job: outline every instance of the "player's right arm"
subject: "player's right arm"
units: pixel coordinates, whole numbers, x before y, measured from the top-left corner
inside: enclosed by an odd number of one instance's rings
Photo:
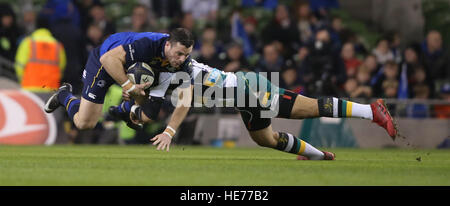
[[[103,66],[107,72],[118,84],[122,86],[123,90],[127,93],[129,93],[131,97],[138,97],[138,95],[145,95],[144,88],[144,84],[139,85],[135,85],[129,81],[128,77],[126,76],[124,66],[126,53],[122,46],[118,46],[112,49],[105,53],[100,57],[100,61]]]

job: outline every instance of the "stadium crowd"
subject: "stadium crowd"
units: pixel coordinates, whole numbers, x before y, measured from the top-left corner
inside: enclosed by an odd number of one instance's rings
[[[346,22],[331,11],[340,9],[338,0],[294,0],[290,1],[272,0],[243,0],[239,1],[199,0],[137,0],[127,15],[119,17],[110,15],[117,7],[112,8],[111,4],[100,0],[48,0],[37,6],[30,1],[19,11],[14,11],[12,5],[5,3],[0,3],[0,56],[14,63],[20,56],[18,49],[22,40],[37,29],[37,20],[44,17],[48,22],[48,28],[51,33],[64,47],[66,62],[60,81],[72,83],[75,94],[79,94],[82,88],[81,75],[90,50],[100,45],[106,37],[116,32],[128,31],[141,32],[167,32],[173,28],[182,27],[191,30],[197,39],[191,56],[201,62],[229,72],[244,71],[267,72],[280,72],[280,86],[304,95],[315,97],[328,96],[368,99],[378,97],[398,99],[444,99],[450,101],[450,52],[443,44],[442,36],[437,30],[426,31],[423,42],[404,42],[397,31],[383,33],[373,46],[367,44],[363,37],[346,26]],[[436,117],[449,118],[450,114],[448,106],[430,108],[416,104],[407,115],[411,117]],[[162,117],[167,116],[170,112],[162,112]]]

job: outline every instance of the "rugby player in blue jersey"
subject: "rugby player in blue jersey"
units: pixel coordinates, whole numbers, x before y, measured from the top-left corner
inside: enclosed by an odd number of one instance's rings
[[[176,28],[168,34],[162,33],[144,32],[140,33],[130,32],[123,32],[114,34],[109,37],[98,47],[92,50],[89,56],[82,76],[83,84],[81,99],[75,97],[72,93],[72,89],[70,84],[64,83],[47,101],[44,108],[47,113],[51,113],[60,106],[64,107],[68,115],[78,129],[92,129],[96,126],[100,117],[101,117],[105,94],[110,86],[115,83],[122,86],[124,93],[128,94],[134,99],[142,99],[145,95],[144,88],[150,85],[135,85],[126,77],[125,69],[137,62],[144,62],[159,72],[169,72],[186,71],[187,65],[190,60],[189,56],[192,50],[194,42],[194,38],[190,31],[182,28]],[[162,101],[160,98],[150,98],[138,103],[145,108],[158,108]]]

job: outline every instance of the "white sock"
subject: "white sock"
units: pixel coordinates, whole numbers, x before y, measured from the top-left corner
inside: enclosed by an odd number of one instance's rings
[[[372,110],[370,105],[365,104],[361,104],[353,102],[351,103],[352,107],[352,117],[359,117],[370,120],[373,120],[373,115]]]
[[[307,157],[311,160],[323,160],[324,158],[324,153],[321,151],[317,149],[308,143],[302,140],[300,141],[302,142],[300,143],[305,144],[305,148],[303,152],[300,155]]]
[[[322,160],[324,157],[324,153],[314,147],[313,146],[289,133],[281,132],[279,132],[279,137],[276,149],[286,152],[304,156],[307,157],[312,160]]]

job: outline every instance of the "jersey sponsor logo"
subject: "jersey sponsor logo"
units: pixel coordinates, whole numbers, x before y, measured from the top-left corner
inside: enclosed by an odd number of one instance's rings
[[[105,87],[106,83],[106,81],[104,80],[99,80],[97,84],[97,86],[101,87],[101,88]]]
[[[88,93],[88,96],[93,99],[96,99],[96,95],[91,93]]]
[[[43,111],[44,103],[40,98],[33,94],[25,91],[11,90],[0,91],[0,144],[25,145],[53,144],[56,138],[56,125],[55,120],[52,114],[48,114]]]
[[[133,62],[134,60],[134,55],[135,51],[132,47],[131,44],[128,45],[130,57]]]
[[[207,77],[206,75],[204,85],[207,86],[213,86],[219,81],[221,77],[221,73],[220,71],[216,69],[212,69],[208,74],[207,72]]]
[[[324,109],[329,113],[332,113],[333,111],[332,112],[333,108],[333,103],[330,99],[332,98],[326,98],[326,101],[324,105]]]

